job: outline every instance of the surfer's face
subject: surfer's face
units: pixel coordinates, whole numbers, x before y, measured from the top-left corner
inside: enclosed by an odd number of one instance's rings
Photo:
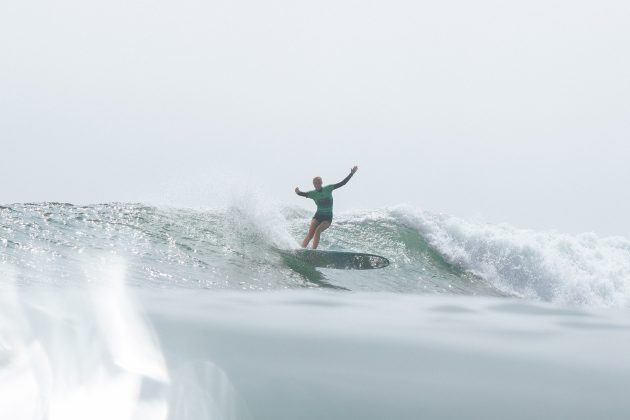
[[[315,177],[313,180],[313,184],[316,189],[321,189],[322,185],[322,181],[321,177]]]

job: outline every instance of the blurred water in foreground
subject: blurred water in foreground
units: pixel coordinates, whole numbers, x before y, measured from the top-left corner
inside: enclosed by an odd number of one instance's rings
[[[309,290],[254,293],[249,292],[174,290],[168,292],[133,289],[129,291],[115,285],[82,291],[38,289],[3,291],[0,313],[0,413],[2,418],[21,419],[288,419],[459,419],[509,418],[514,419],[627,419],[630,414],[625,395],[630,386],[630,323],[627,310],[566,309],[546,304],[502,298],[437,295],[401,295],[381,293],[344,293]]]

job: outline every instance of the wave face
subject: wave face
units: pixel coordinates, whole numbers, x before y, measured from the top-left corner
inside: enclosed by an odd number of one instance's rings
[[[0,261],[9,266],[19,284],[48,284],[58,287],[80,285],[90,281],[86,271],[97,260],[114,256],[124,261],[127,268],[126,283],[141,287],[268,290],[313,287],[341,288],[359,291],[384,291],[402,293],[437,293],[475,295],[509,296],[575,305],[600,306],[627,306],[630,302],[630,241],[619,237],[602,238],[592,234],[572,235],[524,230],[507,225],[482,224],[405,207],[336,214],[333,227],[324,234],[321,247],[374,253],[390,258],[391,264],[387,269],[366,271],[318,270],[290,265],[277,250],[295,248],[307,228],[310,212],[292,208],[277,209],[249,197],[228,208],[203,211],[118,203],[84,206],[56,203],[16,204],[0,208]]]

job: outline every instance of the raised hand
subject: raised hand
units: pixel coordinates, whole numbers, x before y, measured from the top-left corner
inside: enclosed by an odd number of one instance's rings
[[[353,174],[358,170],[358,166],[355,165],[351,170],[352,175]]]
[[[300,193],[299,187],[296,187],[295,189],[295,193],[298,194]]]

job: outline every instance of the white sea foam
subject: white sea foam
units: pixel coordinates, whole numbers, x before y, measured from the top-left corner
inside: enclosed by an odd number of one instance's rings
[[[621,237],[600,237],[592,233],[573,235],[550,232],[539,232],[518,228],[505,224],[473,223],[453,216],[441,215],[404,207],[392,209],[389,213],[402,222],[414,226],[429,244],[433,247],[448,261],[491,282],[496,287],[507,292],[520,296],[567,304],[583,304],[597,306],[627,306],[630,302],[630,241]]]
[[[262,242],[271,244],[280,248],[295,248],[297,245],[295,238],[289,233],[288,228],[287,221],[283,215],[281,207],[276,203],[266,200],[259,194],[255,192],[247,192],[233,199],[231,204],[228,208],[228,219],[233,229],[237,231],[237,235],[242,236],[243,231],[247,231]]]

